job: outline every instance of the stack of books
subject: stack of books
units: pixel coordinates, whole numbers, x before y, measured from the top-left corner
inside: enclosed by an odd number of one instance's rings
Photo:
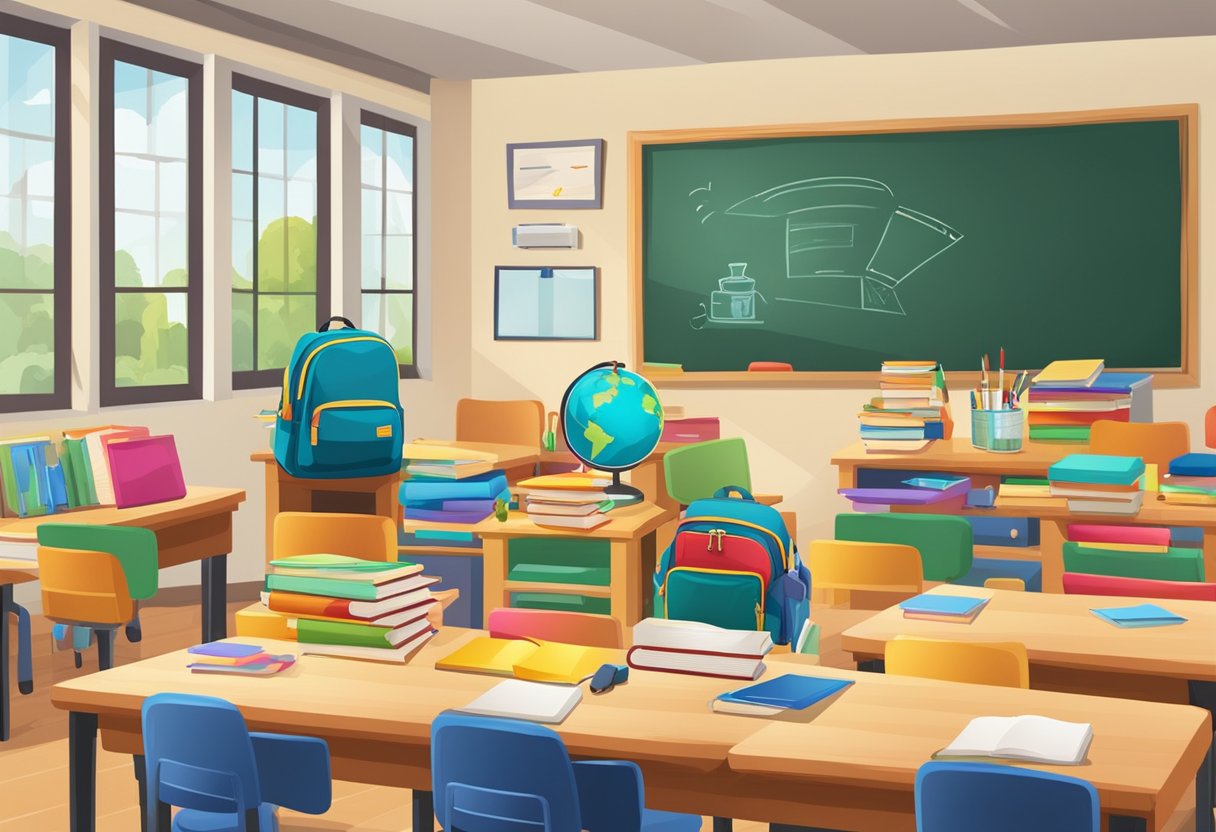
[[[516,487],[530,520],[539,526],[590,531],[609,522],[608,513],[615,507],[615,503],[604,490],[613,481],[602,474],[571,472],[538,476],[520,481]]]
[[[510,502],[505,473],[500,470],[491,470],[484,473],[457,478],[449,478],[424,475],[412,475],[400,485],[399,494],[405,518],[430,522],[474,524],[493,514],[498,501]]]
[[[191,647],[187,651],[193,659],[187,668],[193,673],[205,673],[252,676],[269,676],[283,671],[294,665],[296,658],[293,654],[274,655],[265,651],[259,646],[222,642],[215,642]]]
[[[920,450],[934,440],[949,435],[948,395],[943,371],[935,361],[887,361],[882,364],[880,381],[881,395],[864,405],[859,417],[861,438],[867,450],[876,452]]]
[[[458,480],[489,473],[497,463],[497,456],[492,453],[479,451],[439,442],[415,442],[406,444],[403,449],[403,458],[405,462],[405,472],[410,475],[433,479]]]
[[[1002,476],[998,492],[998,496],[1002,499],[1038,499],[1052,496],[1050,482],[1047,478]]]
[[[975,620],[991,598],[982,598],[933,594],[922,594],[901,602],[899,606],[903,611],[903,617],[907,619],[969,624]]]
[[[629,666],[639,669],[734,679],[756,680],[765,670],[764,658],[773,647],[769,632],[725,629],[698,622],[648,618],[636,623],[633,632],[633,646],[626,655]]]
[[[1151,374],[1103,372],[1104,361],[1094,360],[1053,362],[1034,379],[1024,407],[1029,416],[1029,438],[1033,441],[1088,442],[1093,422],[1101,420],[1152,422]]]
[[[1160,480],[1159,489],[1166,502],[1182,504],[1216,505],[1216,454],[1200,453],[1190,453],[1171,461],[1168,473]]]
[[[290,627],[293,621],[302,651],[307,653],[387,661],[402,661],[435,633],[427,614],[436,602],[429,590],[439,579],[422,575],[420,564],[371,561],[330,554],[310,554],[272,560],[264,587],[268,595],[264,601],[271,611],[286,616]]]
[[[1143,479],[1145,464],[1141,458],[1102,455],[1072,454],[1053,464],[1048,472],[1052,496],[1067,498],[1069,510],[1073,512],[1129,515],[1138,513],[1143,501]]]

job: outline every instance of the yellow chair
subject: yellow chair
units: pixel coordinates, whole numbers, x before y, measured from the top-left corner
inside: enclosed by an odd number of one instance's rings
[[[1088,452],[1095,454],[1141,457],[1146,464],[1156,464],[1160,473],[1164,474],[1172,460],[1189,452],[1190,448],[1189,429],[1185,422],[1134,423],[1099,420],[1092,425]]]
[[[812,575],[812,586],[818,589],[878,593],[911,597],[920,593],[924,587],[921,555],[915,547],[897,544],[825,540],[817,540],[810,543],[808,565]]]
[[[1029,668],[1025,645],[1015,642],[986,643],[953,641],[899,636],[886,644],[885,659],[885,670],[888,674],[926,678],[965,683],[1024,688],[1029,688]]]
[[[43,615],[53,622],[73,627],[85,627],[97,632],[99,670],[107,670],[112,666],[115,633],[135,617],[135,604],[131,596],[123,568],[118,558],[107,552],[39,546],[37,552],[43,611]]]
[[[538,400],[482,400],[465,398],[458,401],[456,409],[456,440],[461,441],[519,445],[540,448],[544,426],[544,405]]]
[[[303,554],[327,553],[378,561],[396,561],[398,548],[397,531],[392,519],[379,515],[309,512],[283,512],[274,517],[273,558],[280,558]]]
[[[1026,591],[1025,580],[1019,578],[999,577],[985,579],[984,588],[1009,590],[1014,591]]]

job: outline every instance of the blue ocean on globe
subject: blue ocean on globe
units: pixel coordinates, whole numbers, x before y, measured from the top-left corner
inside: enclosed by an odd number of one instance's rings
[[[606,470],[624,470],[639,464],[654,450],[662,434],[663,418],[657,392],[645,378],[622,368],[600,367],[586,372],[571,385],[562,416],[564,433],[573,452],[588,465]]]

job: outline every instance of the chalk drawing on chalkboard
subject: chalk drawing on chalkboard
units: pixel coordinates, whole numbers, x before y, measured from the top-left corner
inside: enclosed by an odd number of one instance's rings
[[[742,199],[721,212],[726,216],[769,218],[785,222],[785,256],[788,297],[776,297],[778,301],[814,304],[906,316],[896,290],[901,282],[962,239],[964,235],[942,221],[899,204],[890,186],[878,180],[864,177],[834,176],[791,181]],[[710,183],[689,193],[690,198],[698,199],[697,213],[709,206]]]
[[[745,274],[747,262],[733,262],[728,264],[730,272],[727,276],[718,279],[718,288],[710,291],[710,303],[708,309],[703,302],[698,304],[700,311],[690,319],[690,325],[694,329],[763,325],[764,321],[756,317],[757,301],[767,304],[767,300],[756,288],[756,281]]]

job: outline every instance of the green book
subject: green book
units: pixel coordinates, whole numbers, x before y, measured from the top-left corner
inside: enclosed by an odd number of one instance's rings
[[[67,439],[60,446],[59,460],[63,475],[66,494],[69,508],[76,508],[81,505],[77,481],[75,475],[75,464],[70,455],[67,445]]]
[[[1009,476],[1001,478],[1002,484],[1027,485],[1039,485],[1046,486],[1050,484],[1050,480],[1046,478],[1028,477],[1020,477]]]
[[[70,440],[73,444],[71,451],[76,458],[80,459],[77,467],[83,501],[82,505],[94,506],[99,504],[99,499],[96,490],[91,460],[85,444],[85,440],[83,438]]]
[[[1029,439],[1034,440],[1055,440],[1088,441],[1090,434],[1090,426],[1049,425],[1031,425],[1029,429]]]
[[[352,622],[335,622],[298,618],[297,638],[300,643],[326,644],[389,649],[393,646],[387,640],[392,628]]]
[[[421,569],[414,564],[406,561],[390,562],[369,560],[334,554],[303,554],[289,557],[273,559],[269,564],[273,567],[304,571],[339,571],[363,574],[398,571],[406,572],[414,567],[416,572]]]
[[[326,596],[339,599],[366,601],[374,601],[430,586],[435,580],[412,576],[377,584],[368,581],[289,575],[267,574],[265,586],[267,590]]]
[[[1070,572],[1156,580],[1199,582],[1205,581],[1203,555],[1202,550],[1176,547],[1169,547],[1167,552],[1141,552],[1103,549],[1093,545],[1081,546],[1074,542],[1065,542],[1062,548],[1064,571]]]

